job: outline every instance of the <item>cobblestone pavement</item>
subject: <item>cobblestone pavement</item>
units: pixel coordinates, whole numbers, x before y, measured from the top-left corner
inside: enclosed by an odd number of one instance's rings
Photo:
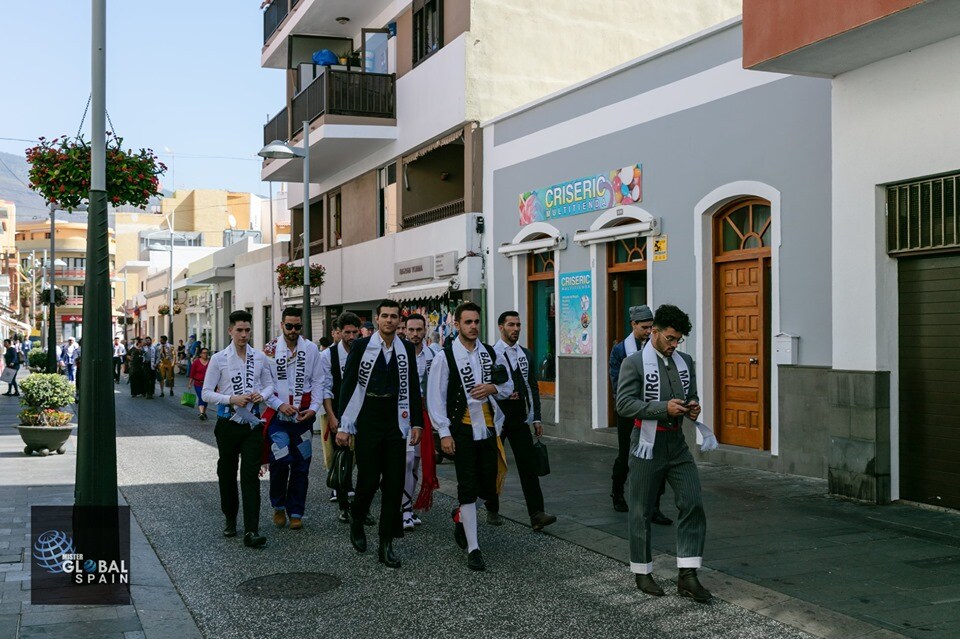
[[[225,539],[219,535],[222,525],[215,474],[216,453],[212,422],[201,422],[174,398],[146,400],[117,395],[119,476],[122,493],[206,637],[285,637],[298,635],[326,637],[438,637],[461,633],[476,637],[806,637],[796,629],[721,600],[706,606],[681,598],[662,580],[670,596],[650,599],[637,591],[623,563],[550,536],[540,535],[512,522],[498,528],[481,525],[480,539],[489,568],[485,574],[467,571],[463,553],[453,544],[449,497],[438,494],[435,508],[424,516],[424,526],[394,543],[405,565],[395,572],[378,565],[373,549],[360,556],[348,544],[347,527],[335,521],[335,507],[327,501],[322,464],[313,465],[305,528],[300,531],[278,530],[268,523],[267,479],[262,482],[264,532],[269,540],[267,548],[258,551],[244,548],[239,538]],[[237,585],[251,578],[285,572],[320,572],[337,576],[341,587],[308,599],[266,599],[237,594]],[[368,528],[370,541],[375,544],[375,532]]]

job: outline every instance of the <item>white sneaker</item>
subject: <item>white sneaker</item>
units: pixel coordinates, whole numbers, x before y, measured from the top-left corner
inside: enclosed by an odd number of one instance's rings
[[[355,492],[353,490],[349,490],[351,491],[348,491],[348,496],[349,498],[353,498],[355,496]]]
[[[413,518],[413,513],[409,512],[403,512],[403,530],[414,530],[415,524]]]
[[[421,520],[416,513],[412,513],[411,517],[412,519],[413,524],[417,526],[422,525],[422,521]]]
[[[330,502],[336,502],[338,498],[337,495],[337,491],[335,490],[331,490],[331,495],[329,499]]]

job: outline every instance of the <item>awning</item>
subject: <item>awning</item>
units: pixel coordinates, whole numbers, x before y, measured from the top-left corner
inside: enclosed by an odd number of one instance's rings
[[[30,325],[15,319],[7,315],[0,315],[0,323],[14,330],[28,333],[32,330]]]
[[[394,287],[388,290],[387,298],[400,302],[439,298],[449,294],[453,281],[452,279],[436,280],[416,284]]]
[[[623,224],[595,230],[580,230],[575,233],[574,240],[584,246],[642,236],[655,235],[659,232],[659,225],[654,221],[652,222],[638,222],[630,224]]]
[[[198,273],[197,275],[181,281],[193,284],[217,284],[232,281],[234,280],[235,271],[234,267],[216,267]]]
[[[403,164],[408,164],[441,147],[455,142],[463,138],[463,130],[459,129],[453,133],[437,140],[417,150],[402,160]]]

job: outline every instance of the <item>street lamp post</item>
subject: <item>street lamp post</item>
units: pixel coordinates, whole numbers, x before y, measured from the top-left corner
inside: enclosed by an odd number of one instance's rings
[[[50,204],[50,249],[49,272],[49,292],[47,322],[47,373],[57,373],[56,337],[55,302],[55,277],[54,272],[56,227],[55,222],[55,204]]]
[[[309,144],[310,122],[306,119],[303,123],[303,143],[302,148],[292,147],[279,140],[275,140],[264,147],[257,155],[269,159],[290,159],[300,156],[303,160],[303,310],[303,335],[308,340],[312,340],[311,283],[310,274],[310,184],[309,161]]]

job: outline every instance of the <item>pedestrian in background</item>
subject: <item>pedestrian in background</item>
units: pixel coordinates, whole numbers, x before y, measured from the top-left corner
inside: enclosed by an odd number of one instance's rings
[[[330,337],[324,336],[318,340],[318,347],[320,352],[327,350],[334,343]]]
[[[115,337],[113,343],[113,357],[114,379],[115,383],[119,383],[123,365],[126,357],[126,347],[121,342],[120,337]]]
[[[127,359],[127,367],[129,378],[131,398],[146,394],[144,382],[145,373],[144,369],[145,363],[145,359],[142,340],[138,337],[128,350]]]
[[[3,395],[12,396],[19,396],[20,394],[16,377],[20,368],[20,354],[12,345],[11,340],[7,339],[3,341],[4,347],[4,362],[6,369],[3,374],[8,378],[8,391]],[[7,371],[12,371],[12,378],[10,375]]]
[[[144,364],[142,381],[143,383],[143,393],[145,397],[150,399],[154,398],[156,381],[155,356],[156,347],[152,344],[152,337],[148,336],[144,339],[142,351]]]
[[[203,400],[202,393],[203,385],[209,362],[209,349],[205,348],[201,348],[198,357],[192,362],[189,369],[188,386],[192,386],[197,397],[197,408],[200,421],[206,421],[208,418],[206,414],[207,402]]]

